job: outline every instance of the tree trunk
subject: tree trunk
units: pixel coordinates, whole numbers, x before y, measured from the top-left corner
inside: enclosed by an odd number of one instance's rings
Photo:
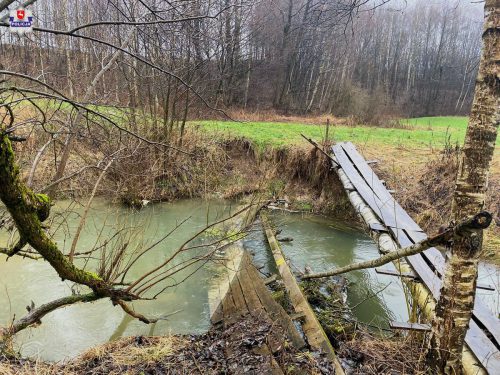
[[[500,0],[487,0],[485,4],[485,26],[483,36],[483,48],[476,85],[474,101],[471,113],[457,178],[452,208],[452,216],[454,220],[460,220],[482,210],[484,202],[490,164],[494,151],[500,115]],[[474,303],[478,261],[477,256],[481,250],[482,242],[482,230],[470,232],[454,242],[450,261],[446,269],[440,296],[433,321],[427,358],[432,374],[462,374],[461,362],[462,350]]]

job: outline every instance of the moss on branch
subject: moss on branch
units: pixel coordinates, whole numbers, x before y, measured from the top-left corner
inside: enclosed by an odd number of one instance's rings
[[[23,183],[20,177],[20,171],[15,159],[15,155],[10,141],[7,135],[2,135],[0,145],[0,181],[0,198],[7,208],[13,219],[19,232],[20,238],[35,249],[56,271],[62,280],[68,280],[90,287],[97,296],[109,297],[114,300],[120,299],[129,300],[134,298],[128,293],[114,288],[95,274],[78,268],[59,250],[57,244],[47,236],[42,226],[42,222],[49,216],[51,202],[49,197],[44,194],[36,194]]]

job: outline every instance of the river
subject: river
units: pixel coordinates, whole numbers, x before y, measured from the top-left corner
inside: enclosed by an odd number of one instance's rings
[[[107,300],[98,301],[91,304],[81,304],[57,310],[44,318],[41,326],[25,330],[16,336],[15,344],[23,355],[53,361],[74,357],[88,348],[123,336],[201,333],[209,328],[208,290],[214,267],[205,266],[178,285],[168,288],[156,300],[133,302],[134,309],[151,318],[180,311],[153,325],[147,325],[131,318]],[[117,228],[131,228],[123,242],[146,246],[156,241],[187,217],[186,223],[134,265],[131,276],[138,276],[160,263],[174,252],[182,243],[207,224],[226,215],[235,207],[235,203],[219,200],[206,201],[195,199],[148,206],[139,212],[96,200],[92,206],[78,244],[78,249],[89,249],[114,233]],[[303,270],[306,265],[318,271],[376,257],[378,253],[374,241],[360,230],[331,219],[313,215],[272,213],[273,218],[282,230],[281,236],[292,237],[293,241],[281,244],[293,267]],[[26,313],[26,306],[33,302],[38,305],[71,293],[71,283],[61,281],[46,262],[13,257],[6,262],[0,259],[0,325],[7,325],[14,316],[19,318]],[[377,274],[374,270],[363,270],[350,273],[347,301],[357,319],[375,328],[386,328],[390,320],[406,321],[409,315],[403,284],[395,277]],[[57,216],[60,227],[55,237],[61,247],[69,248],[83,211],[81,206],[72,207],[71,214],[67,211],[69,204],[63,201],[53,209],[54,213],[65,213]],[[256,229],[243,241],[245,246],[254,256],[255,261],[265,271],[272,270],[272,258],[263,233]],[[480,281],[498,285],[499,273],[495,267],[482,267]],[[482,292],[493,311],[498,311],[498,292]],[[186,271],[168,282],[173,285],[191,273]],[[3,246],[6,239],[0,237]]]

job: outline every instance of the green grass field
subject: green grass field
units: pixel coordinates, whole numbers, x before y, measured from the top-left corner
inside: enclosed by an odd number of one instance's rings
[[[346,126],[342,125],[330,127],[329,139],[336,141],[351,141],[357,144],[366,144],[423,148],[442,148],[447,143],[454,146],[457,142],[461,145],[464,139],[467,125],[467,117],[422,117],[424,118],[405,119],[400,121],[400,126],[394,127],[354,126]],[[190,123],[205,131],[216,134],[223,139],[244,138],[251,140],[260,149],[270,146],[277,147],[296,144],[303,141],[301,133],[316,140],[324,139],[326,125],[312,125],[295,123],[214,121],[194,121]]]

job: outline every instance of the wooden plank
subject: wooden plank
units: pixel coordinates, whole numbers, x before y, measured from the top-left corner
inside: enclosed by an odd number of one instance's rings
[[[500,352],[496,346],[489,340],[485,334],[473,320],[471,319],[468,332],[467,332],[465,340],[471,350],[478,359],[489,374],[500,374]]]
[[[265,311],[254,287],[251,279],[248,273],[248,268],[253,266],[248,260],[248,255],[245,251],[244,259],[242,265],[238,274],[238,280],[244,296],[249,312],[254,316],[258,316],[266,312]]]
[[[332,148],[337,160],[345,173],[357,191],[374,212],[386,226],[397,227],[397,223],[394,219],[394,215],[392,210],[382,202],[369,186],[353,165],[343,149],[339,144],[332,147]]]
[[[332,149],[339,163],[355,188],[374,212],[390,230],[402,248],[426,238],[421,229],[398,204],[394,201],[393,205],[396,215],[385,209],[384,204],[391,202],[392,197],[375,174],[352,145],[335,145]],[[500,345],[498,333],[500,326],[499,319],[493,316],[486,308],[481,300],[477,298],[470,326],[466,336],[466,342],[485,368],[491,373],[500,373]],[[439,277],[444,273],[445,259],[437,249],[431,248],[424,252],[407,258],[408,263],[428,288],[435,299],[439,298],[441,282]],[[483,330],[477,325],[476,320],[480,322],[490,333],[495,341],[493,343]],[[355,159],[358,169],[352,164]],[[403,221],[405,226],[400,225]]]
[[[261,212],[261,221],[263,225],[270,248],[278,270],[280,274],[289,297],[296,313],[303,313],[305,317],[304,321],[302,325],[303,331],[307,338],[309,345],[315,350],[319,350],[326,354],[329,359],[334,363],[335,369],[337,374],[344,374],[343,370],[332,346],[316,316],[299,286],[285,259],[279,244],[269,223],[267,216]]]
[[[273,320],[278,322],[287,332],[288,337],[295,347],[302,349],[306,344],[304,340],[299,333],[290,317],[285,311],[272,297],[268,289],[264,285],[255,267],[249,267],[247,270],[251,280],[255,288],[257,295],[263,306]]]
[[[445,262],[444,256],[442,254],[439,250],[433,247],[428,249],[423,253],[424,257],[430,261],[433,265],[438,273],[438,274],[442,276],[444,274]],[[418,242],[424,240],[428,237],[425,232],[419,231],[412,231],[406,230],[407,236],[414,242]]]
[[[379,268],[375,268],[375,270],[377,273],[386,275],[395,276],[406,278],[414,279],[418,279],[418,277],[413,273],[400,273],[399,271],[395,270],[385,269]]]
[[[493,374],[500,373],[500,353],[495,344],[479,327],[473,319],[477,318],[476,305],[473,314],[474,317],[471,321],[466,337],[466,341],[472,351],[481,362],[485,368]],[[420,253],[406,258],[410,265],[431,292],[436,301],[439,297],[441,284],[441,280],[429,267]],[[403,248],[412,244],[414,244],[403,230],[398,230],[397,235],[398,241]],[[487,314],[480,308],[481,321],[486,320],[492,323],[493,316]],[[493,324],[492,328],[499,327],[498,325]],[[490,369],[495,371],[492,373]],[[481,300],[476,299],[476,302]]]
[[[442,253],[438,249],[433,247],[423,252],[423,256],[434,266],[441,278],[444,274],[445,264],[446,260]],[[419,232],[409,231],[405,230],[408,236],[412,241],[417,242],[424,240],[428,237],[424,232]],[[478,282],[476,288],[489,291],[495,291],[496,289],[494,285],[483,283]]]
[[[427,281],[426,285],[431,288],[434,296],[438,298],[439,292],[436,287],[437,283],[436,277],[430,275],[424,264],[429,268],[429,264],[422,258],[425,258],[436,268],[430,272],[437,271],[438,276],[442,276],[444,271],[445,264],[445,260],[441,253],[435,248],[430,248],[420,255],[420,259],[418,256],[409,257],[409,261],[411,266],[418,269],[417,273],[421,276],[425,273]],[[386,190],[382,183],[357,151],[352,143],[343,143],[342,147],[349,157],[356,165],[356,167],[368,184],[382,201],[391,199],[394,200]],[[406,212],[402,208],[395,200],[393,205],[396,211],[397,218],[394,220],[399,223],[403,222],[406,236],[410,241],[403,240],[405,244],[399,242],[403,248],[428,237],[422,230]],[[493,335],[497,345],[500,345],[500,320],[492,315],[479,297],[475,300],[474,315],[488,330]],[[392,231],[400,236],[398,228],[391,228]]]
[[[495,340],[497,345],[500,347],[500,319],[494,315],[484,303],[479,295],[476,295],[473,313],[473,317],[479,321],[491,334]],[[445,263],[444,257],[438,249],[434,248],[431,248],[421,254],[434,264],[441,275],[444,273]],[[408,237],[414,242],[418,242],[428,237],[425,233],[412,232],[407,232]],[[479,287],[486,289],[488,286],[479,285]]]
[[[430,269],[428,265],[422,257],[421,254],[417,254],[406,258],[408,262],[417,275],[424,283],[431,292],[436,301],[439,297],[440,289],[441,285],[441,281],[437,275]],[[390,228],[394,236],[401,247],[406,247],[412,245],[413,243],[408,237],[404,231],[400,229]]]
[[[235,306],[236,311],[239,316],[243,316],[247,314],[249,312],[245,299],[244,299],[242,290],[237,276],[235,277],[234,277],[230,285],[231,293]]]
[[[223,315],[224,321],[224,326],[227,326],[235,322],[238,318],[237,313],[236,306],[233,300],[232,295],[229,291],[222,301]]]
[[[341,146],[358,171],[380,200],[388,207],[392,208],[393,212],[393,216],[397,227],[417,231],[421,229],[393,197],[388,191],[386,187],[366,162],[364,158],[359,153],[351,142],[342,143]]]
[[[399,322],[391,321],[389,324],[390,328],[394,329],[405,330],[426,331],[430,331],[431,329],[431,325],[427,324],[415,323],[403,322]]]

